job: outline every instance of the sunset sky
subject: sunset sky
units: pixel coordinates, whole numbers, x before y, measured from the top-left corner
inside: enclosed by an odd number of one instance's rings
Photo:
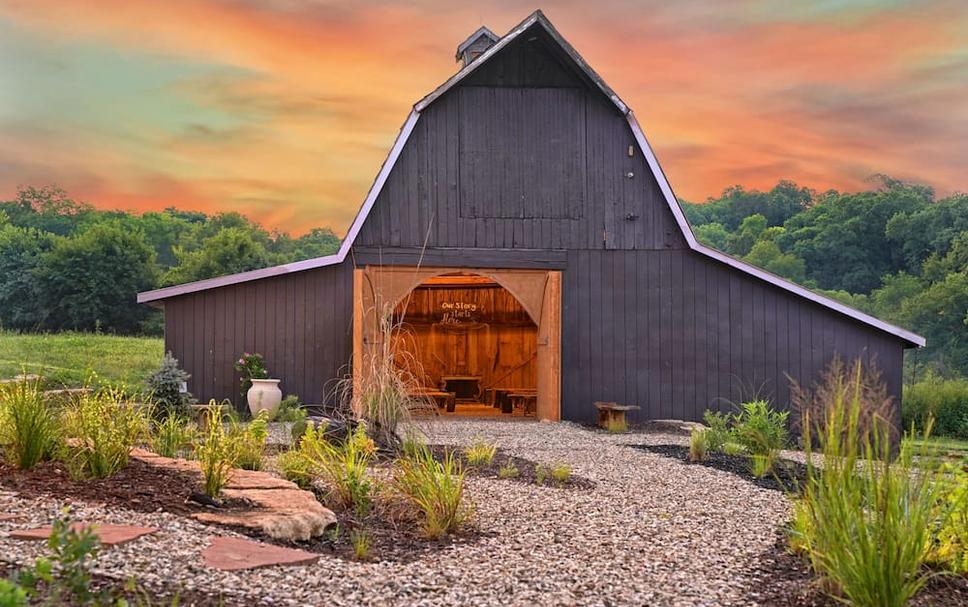
[[[267,226],[299,233],[320,225],[344,234],[412,104],[456,71],[454,47],[482,23],[501,35],[540,5],[516,2],[340,2],[325,0],[0,0],[0,200],[12,197],[18,185],[56,184],[99,208],[237,210]],[[635,111],[679,197],[699,201],[735,183],[765,189],[784,177],[818,189],[860,189],[874,172],[931,184],[942,194],[968,190],[968,1],[690,1],[572,0],[540,6],[561,32]]]

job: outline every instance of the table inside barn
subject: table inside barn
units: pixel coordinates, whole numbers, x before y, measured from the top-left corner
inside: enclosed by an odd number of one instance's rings
[[[481,377],[472,375],[450,375],[441,377],[442,390],[446,392],[454,392],[457,401],[477,401],[480,397],[480,387]]]

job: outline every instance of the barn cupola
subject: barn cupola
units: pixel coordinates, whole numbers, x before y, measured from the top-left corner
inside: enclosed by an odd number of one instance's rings
[[[499,37],[486,27],[482,26],[461,43],[457,48],[456,55],[456,60],[461,63],[462,68],[466,66],[472,62],[498,41]]]

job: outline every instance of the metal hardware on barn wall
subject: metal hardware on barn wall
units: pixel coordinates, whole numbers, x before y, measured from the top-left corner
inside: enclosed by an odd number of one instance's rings
[[[630,221],[634,221],[638,219],[640,215],[632,213],[629,213],[625,215],[625,220]]]
[[[634,155],[634,146],[630,144],[628,147],[628,155],[629,157],[633,157]]]
[[[626,177],[630,179],[634,178],[634,173],[631,171],[629,171],[626,175]]]

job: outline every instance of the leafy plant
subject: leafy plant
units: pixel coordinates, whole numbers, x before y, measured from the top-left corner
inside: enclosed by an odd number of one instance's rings
[[[708,428],[706,432],[706,438],[709,450],[715,452],[722,452],[731,435],[729,426],[731,415],[727,413],[717,412],[706,410],[703,415],[704,422]]]
[[[569,465],[561,463],[549,465],[538,464],[535,468],[535,475],[536,483],[540,485],[549,479],[558,484],[562,484],[568,481],[571,475],[572,470]]]
[[[190,413],[190,406],[196,401],[186,389],[183,393],[182,388],[190,378],[190,374],[179,368],[179,361],[168,351],[164,356],[159,369],[150,375],[146,381],[146,385],[152,402],[155,406],[155,413],[160,417],[167,417],[174,415],[188,417]]]
[[[900,453],[894,458],[890,420],[874,417],[866,424],[861,422],[867,393],[861,364],[855,364],[849,376],[842,367],[829,370],[823,384],[828,401],[821,420],[804,419],[802,423],[803,441],[806,449],[807,478],[801,499],[796,502],[791,544],[806,554],[813,569],[824,577],[843,600],[857,606],[903,606],[922,588],[928,577],[921,567],[931,543],[931,531],[937,523],[946,521],[951,513],[938,507],[942,483],[937,471],[926,466],[929,460],[917,459],[911,442],[902,443]],[[816,442],[823,457],[823,466],[816,465],[812,446]],[[812,429],[820,427],[821,433],[815,436]]]
[[[298,442],[306,430],[307,422],[307,414],[306,409],[302,407],[298,395],[290,394],[285,397],[271,417],[269,421],[293,424],[290,433],[294,442]]]
[[[710,447],[709,444],[709,437],[712,431],[708,429],[702,429],[694,428],[691,433],[690,437],[689,452],[689,460],[695,462],[700,462],[705,460]]]
[[[508,459],[498,470],[498,477],[504,479],[515,478],[520,475],[520,471],[512,460]]]
[[[268,434],[268,423],[269,415],[267,411],[263,410],[254,418],[247,423],[241,421],[236,417],[230,418],[229,439],[237,444],[238,452],[235,466],[247,470],[261,470],[265,449],[265,444]]]
[[[547,479],[549,475],[550,469],[543,465],[539,464],[535,466],[535,483],[542,486]]]
[[[227,434],[223,422],[222,406],[211,400],[203,412],[205,429],[203,439],[195,445],[195,455],[201,466],[204,480],[203,492],[210,497],[217,498],[230,479],[232,470],[239,456],[240,448],[238,442]]]
[[[937,435],[968,439],[968,379],[944,379],[929,371],[922,380],[904,388],[902,412],[904,428],[910,428],[912,424],[917,428],[923,428],[929,419],[934,419],[933,431]]]
[[[261,354],[244,352],[240,357],[233,365],[234,369],[240,373],[241,402],[245,402],[248,390],[251,388],[253,379],[267,379],[269,376],[264,360]]]
[[[112,389],[102,389],[83,394],[72,400],[65,410],[63,418],[63,429],[66,440],[63,441],[61,456],[71,475],[77,478],[102,478],[112,475],[127,465],[130,452],[140,439],[149,435],[148,411],[143,407],[124,402],[122,393]]]
[[[337,507],[352,508],[356,516],[361,519],[369,513],[372,503],[372,494],[373,488],[368,472],[369,466],[376,452],[375,443],[368,437],[364,425],[360,424],[352,434],[340,444],[330,442],[325,435],[325,426],[308,425],[296,453],[303,459],[302,464],[309,473],[320,477],[329,489],[329,497]]]
[[[939,503],[942,512],[937,518],[940,522],[937,528],[934,540],[926,558],[927,561],[963,575],[968,574],[968,467],[946,464],[941,475],[942,488]]]
[[[394,481],[397,489],[420,512],[423,531],[428,538],[433,539],[458,531],[471,515],[472,511],[463,501],[465,475],[461,467],[460,460],[450,451],[446,452],[440,461],[435,459],[430,449],[425,445],[415,446],[412,454],[398,460],[398,470]]]
[[[59,439],[59,413],[45,398],[37,382],[26,380],[0,386],[0,444],[3,448],[5,459],[12,465],[21,469],[30,469],[42,460],[49,459],[55,450]]]
[[[69,512],[53,520],[52,529],[46,545],[51,552],[50,557],[39,557],[32,567],[16,571],[9,581],[7,593],[11,600],[10,605],[26,605],[18,602],[25,596],[32,601],[43,598],[43,604],[54,605],[69,603],[89,604],[95,597],[91,590],[91,569],[100,549],[100,542],[90,526],[76,527],[70,523]],[[0,587],[0,601],[3,600],[4,590]],[[41,598],[42,584],[44,594]]]
[[[761,477],[770,471],[781,449],[787,444],[787,419],[790,412],[773,410],[765,400],[757,400],[742,404],[733,429],[732,434],[751,457],[751,463],[755,475],[758,470]]]
[[[301,488],[306,489],[311,488],[314,477],[311,465],[306,457],[300,452],[298,448],[293,448],[278,455],[276,459],[276,464],[285,479],[295,483]]]
[[[181,457],[186,450],[190,449],[197,434],[198,430],[194,423],[187,419],[175,414],[170,414],[155,424],[151,437],[150,444],[154,452],[165,457]]]
[[[485,466],[490,464],[496,454],[497,450],[496,446],[481,439],[479,439],[464,449],[464,455],[467,461],[470,466]]]

